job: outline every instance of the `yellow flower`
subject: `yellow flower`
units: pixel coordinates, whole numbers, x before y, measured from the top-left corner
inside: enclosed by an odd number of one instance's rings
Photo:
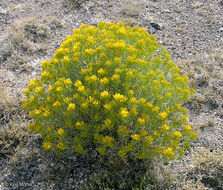
[[[100,58],[105,58],[107,56],[106,53],[101,53],[100,56]]]
[[[173,135],[178,138],[182,137],[181,136],[181,132],[177,131],[173,132]]]
[[[115,80],[121,79],[120,78],[120,76],[116,74],[111,76],[113,77],[110,79]]]
[[[88,55],[93,55],[94,54],[94,50],[92,49],[85,49],[85,54]]]
[[[108,109],[106,110],[111,110],[112,105],[108,103],[104,105],[104,108]]]
[[[82,82],[79,80],[77,80],[74,85],[74,86],[78,87],[82,86]]]
[[[137,141],[140,139],[140,135],[136,134],[132,134],[134,135],[131,135],[131,138]]]
[[[174,154],[174,152],[171,147],[167,147],[169,148],[163,150],[163,154],[165,154],[167,156],[173,156]]]
[[[184,128],[185,131],[191,131],[192,129],[193,128],[189,125],[185,125]]]
[[[125,28],[122,28],[117,31],[117,32],[119,35],[123,35],[127,33],[126,32]]]
[[[29,83],[29,87],[35,87],[36,83],[35,85],[35,79],[31,79]]]
[[[145,120],[142,118],[138,118],[137,121],[138,123],[143,124],[145,123]]]
[[[98,149],[97,147],[97,151],[101,154],[104,155],[106,150],[106,147],[100,147]]]
[[[75,93],[73,96],[74,99],[78,99],[79,98],[79,94]]]
[[[65,132],[64,133],[64,129],[60,128],[58,129],[57,130],[58,135],[63,136]]]
[[[35,117],[39,115],[40,115],[41,111],[42,110],[36,109],[35,109],[31,112],[30,113],[31,117]]]
[[[89,96],[89,102],[93,102],[94,100],[95,99],[91,97],[93,96]]]
[[[114,140],[114,138],[109,136],[106,136],[102,138],[102,142],[107,146],[109,146]]]
[[[58,64],[59,63],[59,59],[57,58],[53,58],[52,63],[54,64]]]
[[[159,112],[160,108],[157,106],[153,108],[152,111],[155,112]]]
[[[84,86],[80,86],[80,88],[79,86],[77,90],[80,92],[84,92],[85,91],[85,87]]]
[[[64,97],[64,102],[68,104],[72,101],[72,98],[68,97],[66,97],[65,99]]]
[[[163,112],[159,114],[158,118],[162,120],[166,119],[168,115],[166,112]]]
[[[70,62],[70,60],[68,56],[64,56],[62,60],[62,63],[66,64]]]
[[[93,82],[97,81],[98,79],[96,75],[92,75],[90,78]]]
[[[129,90],[128,93],[130,95],[134,95],[134,91],[133,90]]]
[[[51,91],[55,88],[51,85],[50,84],[48,90]]]
[[[74,103],[70,103],[67,108],[67,111],[75,110],[76,106]]]
[[[121,107],[120,112],[121,117],[126,118],[129,114],[128,110],[126,109],[128,108],[122,108]]]
[[[38,87],[36,87],[35,92],[35,93],[40,94],[43,90],[44,88],[40,86]]]
[[[153,80],[152,83],[157,86],[158,85],[161,83],[157,80]]]
[[[130,103],[133,104],[137,103],[139,101],[135,98],[130,98]]]
[[[147,75],[152,76],[150,77],[155,77],[155,72],[152,70],[148,72]]]
[[[146,107],[151,108],[153,107],[153,104],[151,102],[147,102],[146,105]]]
[[[23,92],[26,96],[27,95],[29,94],[29,89],[27,88],[25,88]]]
[[[181,108],[180,104],[175,104],[175,106],[179,111]]]
[[[41,75],[41,77],[48,77],[49,76],[49,72],[42,72]]]
[[[172,94],[171,93],[167,93],[165,94],[166,98],[171,98]]]
[[[33,96],[32,95],[29,99],[30,103],[33,103],[35,101],[35,97]]]
[[[100,102],[97,100],[95,100],[91,103],[93,103],[93,105],[97,107],[98,106]]]
[[[87,109],[88,107],[88,103],[86,102],[84,103],[82,103],[81,106],[83,109]]]
[[[145,98],[140,98],[139,101],[141,104],[145,104],[146,100]]]
[[[72,81],[70,79],[66,79],[64,82],[65,86],[69,86],[72,85]]]
[[[55,85],[58,86],[62,85],[62,82],[60,81],[62,78],[60,80],[55,82]]]
[[[46,60],[43,60],[42,63],[42,67],[43,69],[47,67],[49,64],[50,63]]]
[[[60,86],[56,88],[57,93],[58,92],[62,92],[63,91],[63,87]]]
[[[169,128],[171,127],[166,124],[165,123],[162,127],[163,129],[167,131],[167,130],[171,129]]]
[[[56,101],[55,103],[54,101],[53,107],[56,108],[60,107],[61,105],[62,104],[58,101]]]
[[[101,79],[100,80],[101,85],[105,85],[110,81],[105,77]]]
[[[77,129],[80,129],[84,127],[84,122],[82,121],[78,122],[80,121],[76,122],[75,126],[76,126]]]
[[[110,96],[109,95],[108,91],[103,91],[102,93],[101,91],[101,96],[102,98],[106,98]]]
[[[98,72],[100,75],[104,75],[105,74],[105,70],[102,68],[101,67],[98,71]]]
[[[123,102],[127,101],[127,97],[126,97],[123,95],[119,94],[115,94],[114,96],[113,94],[113,98],[118,102]]]
[[[64,143],[62,142],[58,142],[60,143],[57,143],[56,147],[60,150],[64,150],[65,148]]]
[[[43,113],[44,118],[45,117],[47,117],[51,114],[50,113],[49,109],[45,109]]]
[[[52,143],[48,142],[50,141],[45,141],[42,146],[44,146],[42,147],[46,150],[50,150],[51,146],[52,148]]]

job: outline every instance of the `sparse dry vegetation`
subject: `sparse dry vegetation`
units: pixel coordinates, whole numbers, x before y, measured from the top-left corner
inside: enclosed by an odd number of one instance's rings
[[[193,180],[195,181],[200,178],[200,180],[205,186],[207,188],[219,189],[219,190],[223,189],[223,151],[221,150],[214,150],[203,148],[199,149],[201,150],[195,150],[193,154],[192,155],[193,160],[196,167],[195,169],[196,173],[194,174],[193,175]]]
[[[49,29],[47,25],[43,23],[38,19],[34,17],[35,18],[28,18],[20,20],[17,21],[13,23],[9,29],[8,34],[8,38],[10,43],[10,47],[12,51],[16,51],[18,53],[33,53],[39,51],[46,51],[46,47],[47,43],[46,43],[48,35],[49,35]]]
[[[193,99],[184,106],[188,109],[189,121],[198,132],[199,139],[193,143],[191,148],[183,158],[183,160],[163,165],[159,164],[151,166],[150,175],[137,190],[144,190],[143,185],[147,184],[147,189],[158,190],[164,189],[183,190],[223,190],[223,144],[222,140],[223,120],[223,52],[221,44],[222,33],[219,32],[219,27],[223,21],[222,11],[223,1],[214,0],[209,2],[203,1],[178,1],[174,2],[157,0],[134,2],[129,0],[113,1],[60,0],[56,1],[50,1],[36,0],[23,3],[3,0],[0,4],[0,24],[2,28],[0,32],[0,165],[0,189],[9,190],[18,188],[31,189],[82,189],[95,190],[93,189],[109,190],[113,189],[110,184],[114,182],[115,176],[109,176],[109,171],[100,171],[100,164],[91,158],[77,157],[69,157],[58,159],[56,155],[42,151],[42,140],[39,135],[32,134],[27,128],[30,121],[29,115],[21,108],[21,90],[31,77],[39,77],[41,60],[51,58],[55,50],[64,39],[66,35],[70,35],[73,29],[84,23],[94,25],[93,19],[124,23],[130,26],[142,26],[148,30],[150,19],[165,23],[165,29],[161,31],[156,31],[155,35],[169,51],[180,68],[182,73],[186,73],[190,78],[190,86],[198,90]],[[118,185],[123,187],[129,182],[120,180]],[[199,22],[194,23],[189,19],[190,17]],[[182,4],[187,4],[187,7],[182,7]],[[91,183],[86,183],[89,177]],[[194,35],[196,30],[199,36]],[[205,43],[207,48],[202,48]],[[205,34],[210,38],[204,38]],[[5,52],[8,48],[10,53]]]

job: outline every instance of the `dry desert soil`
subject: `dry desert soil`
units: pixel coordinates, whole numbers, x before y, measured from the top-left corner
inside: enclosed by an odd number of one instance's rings
[[[33,189],[37,190],[64,189],[82,189],[89,176],[94,176],[96,171],[100,170],[99,166],[92,167],[93,163],[80,157],[73,157],[59,160],[55,155],[44,152],[41,146],[42,141],[40,135],[34,135],[27,128],[30,119],[27,113],[22,109],[21,102],[23,91],[31,78],[38,78],[41,72],[41,61],[45,59],[50,60],[62,41],[83,23],[90,25],[94,25],[103,20],[107,22],[123,22],[127,25],[142,27],[157,38],[158,42],[168,50],[174,62],[181,68],[181,72],[189,76],[191,86],[196,89],[196,93],[192,99],[184,105],[187,109],[189,121],[198,134],[198,139],[192,143],[190,149],[182,160],[173,162],[153,170],[154,180],[148,185],[147,189],[186,189],[190,190],[197,189],[203,190],[208,189],[223,190],[223,0],[218,0],[103,0],[0,0],[0,190],[12,190]],[[92,189],[107,189],[99,186]]]

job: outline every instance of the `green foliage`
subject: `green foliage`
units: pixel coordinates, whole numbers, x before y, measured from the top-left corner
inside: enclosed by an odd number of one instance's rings
[[[34,122],[28,127],[33,131],[40,134],[44,140],[43,148],[48,151],[54,151],[58,153],[71,152],[82,154],[87,154],[91,151],[96,151],[100,154],[100,158],[116,171],[121,171],[124,165],[132,164],[127,168],[136,167],[133,163],[137,163],[141,160],[152,160],[156,158],[161,158],[165,160],[171,160],[177,158],[184,153],[185,149],[189,147],[189,141],[196,136],[191,127],[187,123],[186,109],[179,105],[188,101],[193,92],[189,87],[188,77],[179,73],[180,69],[176,67],[167,51],[158,44],[155,37],[142,28],[126,26],[122,23],[117,24],[101,22],[95,27],[84,25],[74,31],[73,36],[67,36],[66,39],[56,51],[53,59],[49,61],[43,60],[42,65],[42,71],[40,79],[32,79],[28,87],[24,91],[27,98],[23,100],[24,107],[30,114]]]

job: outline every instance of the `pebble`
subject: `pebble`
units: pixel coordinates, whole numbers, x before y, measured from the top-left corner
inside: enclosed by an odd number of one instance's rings
[[[219,30],[223,35],[223,28],[222,26]]]
[[[166,13],[170,13],[172,12],[168,9],[164,9],[163,12]]]
[[[155,34],[155,29],[153,28],[149,28],[148,30],[149,34]]]
[[[163,26],[160,24],[153,21],[150,21],[150,24],[154,29],[159,30],[163,30]]]
[[[5,9],[0,9],[0,14],[5,14],[9,11]]]
[[[213,98],[209,97],[206,101],[205,103],[208,105],[211,110],[216,109],[220,106],[218,105],[217,101]]]

